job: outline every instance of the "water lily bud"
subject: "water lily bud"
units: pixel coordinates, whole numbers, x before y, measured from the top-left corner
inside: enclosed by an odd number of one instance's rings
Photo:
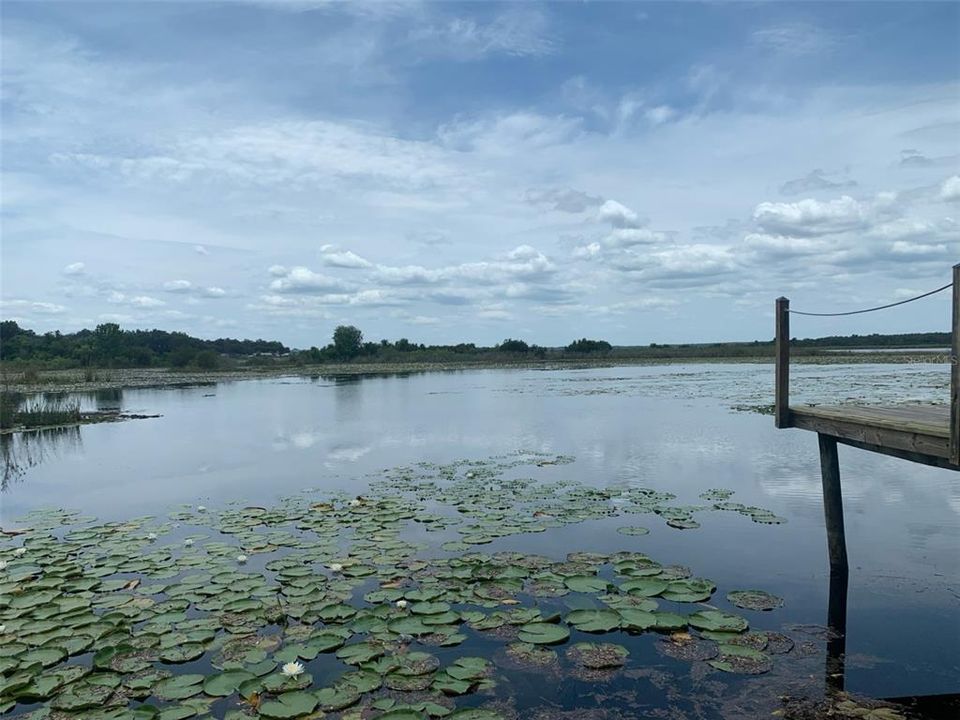
[[[191,539],[187,539],[185,540],[184,541],[184,546],[188,547],[193,545],[195,540]]]
[[[247,562],[248,558],[247,555],[243,554],[239,554],[236,558],[236,560],[239,564],[243,564]]]
[[[341,572],[343,569],[343,565],[338,563],[333,563],[329,565],[329,569],[334,572]]]
[[[23,547],[18,547],[13,551],[13,555],[16,557],[21,557],[26,554],[27,550]]]
[[[406,608],[408,605],[408,601],[401,599],[397,600],[395,604],[397,608],[402,609]]]

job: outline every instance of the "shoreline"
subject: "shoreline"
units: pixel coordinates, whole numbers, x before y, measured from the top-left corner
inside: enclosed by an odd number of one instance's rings
[[[773,358],[768,356],[742,357],[701,357],[667,358],[600,358],[594,359],[493,361],[385,363],[357,363],[242,367],[220,370],[172,370],[165,368],[93,369],[94,379],[86,381],[85,374],[91,369],[41,370],[34,382],[24,382],[22,372],[5,370],[0,371],[0,391],[26,394],[94,392],[120,389],[204,386],[227,382],[295,377],[389,375],[435,372],[454,372],[470,370],[544,370],[581,369],[690,364],[758,364],[773,365]],[[921,364],[937,364],[944,358],[934,353],[906,357],[901,352],[877,351],[852,353],[836,352],[794,356],[791,361],[796,364],[901,364],[905,362]]]

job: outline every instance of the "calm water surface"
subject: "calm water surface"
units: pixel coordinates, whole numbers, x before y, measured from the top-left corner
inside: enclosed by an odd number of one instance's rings
[[[763,630],[798,623],[826,623],[828,578],[816,435],[796,430],[776,431],[769,416],[730,410],[732,406],[770,403],[771,367],[760,365],[677,365],[560,371],[488,370],[361,378],[298,378],[240,382],[189,388],[144,389],[82,396],[83,405],[162,414],[161,418],[88,426],[47,437],[25,436],[5,440],[5,488],[0,497],[0,523],[7,525],[28,510],[40,507],[73,507],[106,519],[164,512],[179,503],[268,502],[304,488],[347,488],[358,493],[385,468],[416,463],[485,458],[521,449],[574,456],[575,463],[536,470],[538,480],[573,479],[600,486],[627,481],[677,494],[677,503],[698,503],[698,494],[711,487],[736,490],[735,501],[765,507],[789,520],[785,525],[766,526],[732,513],[704,513],[700,530],[678,531],[647,515],[637,518],[652,534],[632,539],[614,532],[623,520],[591,522],[538,535],[507,538],[482,550],[515,549],[560,557],[571,551],[639,549],[664,562],[687,565],[719,585],[718,598],[733,588],[760,587],[786,598],[786,608],[764,616]],[[850,562],[846,686],[855,692],[884,697],[960,692],[960,477],[953,473],[844,448],[840,449]],[[794,393],[800,400],[943,400],[946,396],[947,366],[915,365],[798,366]]]

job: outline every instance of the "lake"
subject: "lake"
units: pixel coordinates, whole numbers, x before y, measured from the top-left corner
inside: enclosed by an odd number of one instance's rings
[[[552,493],[580,496],[591,512],[575,521],[542,511],[551,520],[534,532],[494,533],[467,552],[539,554],[559,563],[570,553],[595,553],[600,576],[616,579],[600,559],[618,552],[643,553],[667,566],[682,566],[717,585],[709,604],[749,619],[752,629],[786,634],[794,643],[792,652],[772,655],[773,671],[758,676],[723,672],[705,662],[673,658],[664,633],[586,632],[574,624],[570,643],[550,646],[560,657],[534,669],[504,655],[503,646],[517,638],[467,630],[462,647],[425,648],[446,664],[465,654],[494,660],[486,676],[497,683],[455,698],[457,707],[493,706],[506,717],[641,717],[749,717],[774,710],[777,694],[821,691],[824,681],[829,580],[816,435],[798,430],[776,431],[770,415],[734,410],[772,403],[772,365],[700,364],[565,370],[477,370],[392,376],[284,378],[179,388],[138,389],[77,395],[84,408],[113,408],[163,417],[4,438],[5,471],[0,526],[17,526],[15,519],[41,508],[68,508],[108,521],[186,512],[182,505],[203,505],[221,524],[233,507],[274,507],[283,497],[320,497],[343,490],[345,497],[388,496],[391,482],[441,518],[462,512],[474,478],[489,523],[491,495],[515,496],[549,509]],[[884,698],[957,692],[960,687],[960,485],[956,474],[842,447],[841,461],[850,565],[844,681],[849,691]],[[794,401],[944,401],[949,381],[947,365],[800,365],[793,366]],[[574,671],[564,651],[575,641],[619,643],[631,653],[620,670]],[[421,544],[416,557],[457,557],[440,546],[458,540],[456,529],[439,520],[438,529],[402,526],[399,538]],[[560,612],[597,607],[595,597],[572,594],[522,598],[522,606]],[[735,608],[725,595],[739,589],[761,589],[783,599],[783,607],[765,612]],[[328,654],[306,663],[318,688],[346,669]],[[687,530],[670,526],[664,504],[696,522]],[[167,529],[178,542],[196,522],[185,514]],[[661,602],[662,608],[689,613],[704,609],[698,604]],[[713,509],[713,502],[740,503],[759,514]],[[618,527],[649,528],[648,535],[625,535]],[[710,489],[732,491],[730,495],[699,497]],[[247,569],[271,568],[252,556]],[[360,596],[377,586],[356,584]],[[226,705],[209,710],[219,718]]]

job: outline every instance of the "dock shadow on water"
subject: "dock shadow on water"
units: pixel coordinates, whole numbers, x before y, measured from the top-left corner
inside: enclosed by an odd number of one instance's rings
[[[599,489],[560,474],[572,457],[525,451],[484,459],[394,468],[358,484],[362,492],[304,490],[269,505],[182,506],[165,515],[104,522],[67,510],[35,510],[3,529],[0,583],[0,713],[33,718],[280,718],[520,720],[663,718],[854,717],[889,720],[914,716],[910,709],[836,694],[838,628],[785,623],[781,616],[792,598],[774,595],[761,576],[748,586],[732,585],[721,568],[685,567],[647,544],[651,529],[688,536],[716,515],[755,531],[756,542],[774,542],[786,519],[764,508],[739,503],[733,490],[705,487],[694,502],[681,503],[673,493],[627,481]],[[577,548],[577,537],[601,527],[611,540],[603,551]]]

